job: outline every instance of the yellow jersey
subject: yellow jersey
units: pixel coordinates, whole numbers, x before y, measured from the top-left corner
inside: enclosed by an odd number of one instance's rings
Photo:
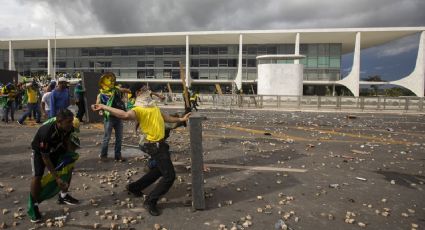
[[[28,103],[37,103],[38,101],[38,97],[37,92],[36,90],[32,88],[29,88],[27,89]]]
[[[165,127],[163,118],[160,110],[157,106],[151,107],[141,107],[137,106],[132,108],[133,112],[134,111],[142,133],[145,135],[147,140],[153,142],[159,141],[163,139],[165,135]]]
[[[0,96],[5,95],[3,96],[8,96],[8,101],[14,101],[16,96],[16,91],[13,89],[8,89],[6,88],[8,87],[4,86],[1,91],[0,94]]]

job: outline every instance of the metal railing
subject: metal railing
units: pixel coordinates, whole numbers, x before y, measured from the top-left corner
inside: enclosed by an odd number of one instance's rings
[[[265,108],[288,109],[321,110],[346,110],[369,111],[387,111],[424,112],[424,98],[414,97],[359,97],[337,96],[287,96],[265,95],[235,95],[227,94],[223,95],[213,94],[200,94],[201,107],[206,106],[212,108]],[[172,94],[172,101],[177,104],[184,102],[181,94]]]

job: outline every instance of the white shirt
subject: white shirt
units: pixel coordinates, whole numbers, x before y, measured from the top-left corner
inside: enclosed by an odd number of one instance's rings
[[[51,100],[51,92],[46,92],[43,96],[41,101],[45,103],[45,110],[48,111],[50,110]]]

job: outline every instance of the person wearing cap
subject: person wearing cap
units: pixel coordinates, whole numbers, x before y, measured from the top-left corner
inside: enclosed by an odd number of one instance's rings
[[[104,104],[95,104],[91,106],[93,111],[102,111],[107,112],[119,119],[136,121],[139,123],[141,132],[146,136],[146,141],[143,146],[145,151],[156,161],[156,167],[154,167],[146,174],[138,180],[132,183],[128,184],[127,188],[129,192],[138,197],[144,196],[143,195],[142,191],[159,179],[160,179],[155,187],[149,194],[144,202],[144,206],[152,216],[157,216],[161,214],[157,208],[157,203],[161,196],[167,193],[173,184],[175,179],[175,171],[170,156],[169,147],[165,140],[165,122],[175,123],[187,121],[189,119],[190,113],[186,114],[182,117],[172,117],[162,112],[156,105],[152,104],[148,107],[134,106],[131,110],[127,111],[122,110],[111,107]],[[140,87],[136,92],[136,95],[139,96],[144,92]]]
[[[31,83],[27,83],[25,86],[26,90],[27,102],[27,111],[19,118],[17,122],[22,125],[24,124],[25,119],[29,116],[34,112],[35,112],[36,123],[41,123],[41,115],[39,105],[39,99],[40,95],[39,90],[39,85],[34,81]]]
[[[69,90],[67,87],[67,82],[66,78],[62,77],[61,76],[58,80],[58,85],[52,92],[50,96],[51,105],[49,115],[49,117],[55,117],[57,112],[62,109],[65,109],[69,107],[70,103],[70,97]]]
[[[121,150],[123,134],[123,122],[122,120],[107,112],[101,113],[103,117],[104,127],[104,134],[101,147],[101,152],[99,155],[100,161],[106,161],[107,159],[109,142],[112,135],[112,132],[114,129],[115,135],[114,158],[116,162],[124,162],[127,160],[121,156]],[[102,75],[101,80],[101,86],[96,100],[96,104],[103,104],[108,105],[114,108],[125,110],[126,106],[123,100],[123,94],[132,92],[128,89],[119,87],[116,83],[116,77],[114,73],[110,72],[107,72]]]

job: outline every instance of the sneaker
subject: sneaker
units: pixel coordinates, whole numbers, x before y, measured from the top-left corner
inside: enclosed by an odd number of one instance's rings
[[[17,122],[19,125],[23,125],[23,121],[22,124],[18,119]]]
[[[155,216],[159,216],[160,214],[159,210],[157,208],[156,203],[153,203],[146,201],[143,204],[144,208],[148,211],[150,215]]]
[[[31,217],[30,220],[32,223],[40,223],[42,221],[42,217],[40,212],[38,206],[34,206],[34,217]]]
[[[133,190],[129,188],[129,184],[126,185],[126,189],[128,193],[129,194],[130,194],[136,197],[143,197],[144,193],[143,195],[143,192],[135,190]]]
[[[99,155],[99,158],[101,162],[106,162],[108,160],[107,156]]]
[[[126,162],[126,159],[122,157],[117,157],[119,158],[115,158],[115,162]]]
[[[75,205],[79,203],[79,200],[78,200],[74,198],[68,194],[63,198],[62,198],[59,193],[58,203],[61,204]]]

